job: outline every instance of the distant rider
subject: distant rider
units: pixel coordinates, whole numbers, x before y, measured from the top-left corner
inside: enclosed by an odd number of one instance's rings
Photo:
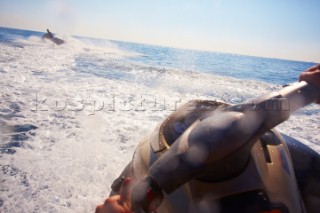
[[[52,39],[54,37],[53,34],[48,30],[50,29],[47,29],[47,33],[43,35],[43,38]]]

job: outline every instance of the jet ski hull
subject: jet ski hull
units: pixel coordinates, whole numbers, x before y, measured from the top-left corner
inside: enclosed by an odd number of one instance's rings
[[[42,39],[47,39],[51,41],[57,45],[60,45],[64,43],[64,40],[54,37],[50,37],[46,34],[42,36]]]
[[[57,45],[60,45],[64,43],[64,40],[57,38],[50,38],[52,39],[48,39],[50,40]]]

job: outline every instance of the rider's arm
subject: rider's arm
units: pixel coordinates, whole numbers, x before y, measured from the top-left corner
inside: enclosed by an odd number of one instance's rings
[[[306,81],[318,87],[319,91],[320,89],[320,64],[317,65],[312,67],[301,73],[299,79],[301,81]],[[320,99],[316,102],[319,104],[320,104]]]

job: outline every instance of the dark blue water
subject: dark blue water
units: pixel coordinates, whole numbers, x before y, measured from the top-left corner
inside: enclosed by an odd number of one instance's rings
[[[25,30],[14,29],[8,28],[0,27],[0,42],[5,43],[14,43],[16,39],[20,38],[24,38],[26,39],[31,36],[37,36],[41,37],[44,33],[35,31]]]
[[[116,41],[110,41],[121,49],[127,51],[139,53],[139,55],[134,57],[129,57],[122,62],[145,66],[149,66],[155,69],[177,69],[183,71],[183,72],[192,71],[216,74],[233,77],[240,79],[249,79],[278,84],[286,84],[296,81],[300,72],[316,64],[315,63],[268,58],[257,57],[214,52],[181,49],[135,43]],[[15,40],[18,38],[22,38],[26,39],[31,36],[40,36],[45,32],[41,32],[4,28],[0,28],[0,42],[4,42],[13,45],[18,45]],[[104,39],[97,39],[85,38],[86,40],[90,40],[93,43],[99,44]],[[91,71],[96,73],[98,69],[94,69]],[[84,38],[75,36],[78,39],[85,39]]]
[[[216,74],[243,79],[250,79],[279,84],[284,84],[296,81],[300,72],[310,67],[315,65],[315,63],[277,59],[249,56],[224,53],[181,49],[148,45],[114,41],[123,49],[144,54],[131,60],[152,66],[160,67],[168,67]]]

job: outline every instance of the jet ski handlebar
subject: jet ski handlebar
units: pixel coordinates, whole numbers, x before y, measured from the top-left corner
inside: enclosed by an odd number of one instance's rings
[[[215,173],[219,173],[220,177],[225,175],[226,178],[243,170],[250,155],[250,151],[254,143],[267,131],[288,119],[291,113],[319,99],[320,95],[320,90],[315,86],[303,81],[286,87],[277,92],[273,92],[255,99],[250,100],[245,103],[231,106],[223,110],[215,110],[211,116],[195,122],[152,164],[149,170],[150,174],[145,180],[143,184],[138,184],[136,189],[133,190],[132,200],[136,203],[145,205],[147,195],[142,195],[139,186],[144,185],[142,192],[149,185],[148,192],[152,194],[153,187],[156,194],[159,194],[159,188],[168,193],[170,193],[190,180],[208,176],[212,177]],[[228,170],[221,170],[221,165],[226,163],[233,166],[232,171]],[[147,207],[143,207],[147,211],[151,211]],[[135,192],[140,191],[138,197]],[[154,203],[152,209],[156,209]],[[158,199],[156,203],[160,203]]]

